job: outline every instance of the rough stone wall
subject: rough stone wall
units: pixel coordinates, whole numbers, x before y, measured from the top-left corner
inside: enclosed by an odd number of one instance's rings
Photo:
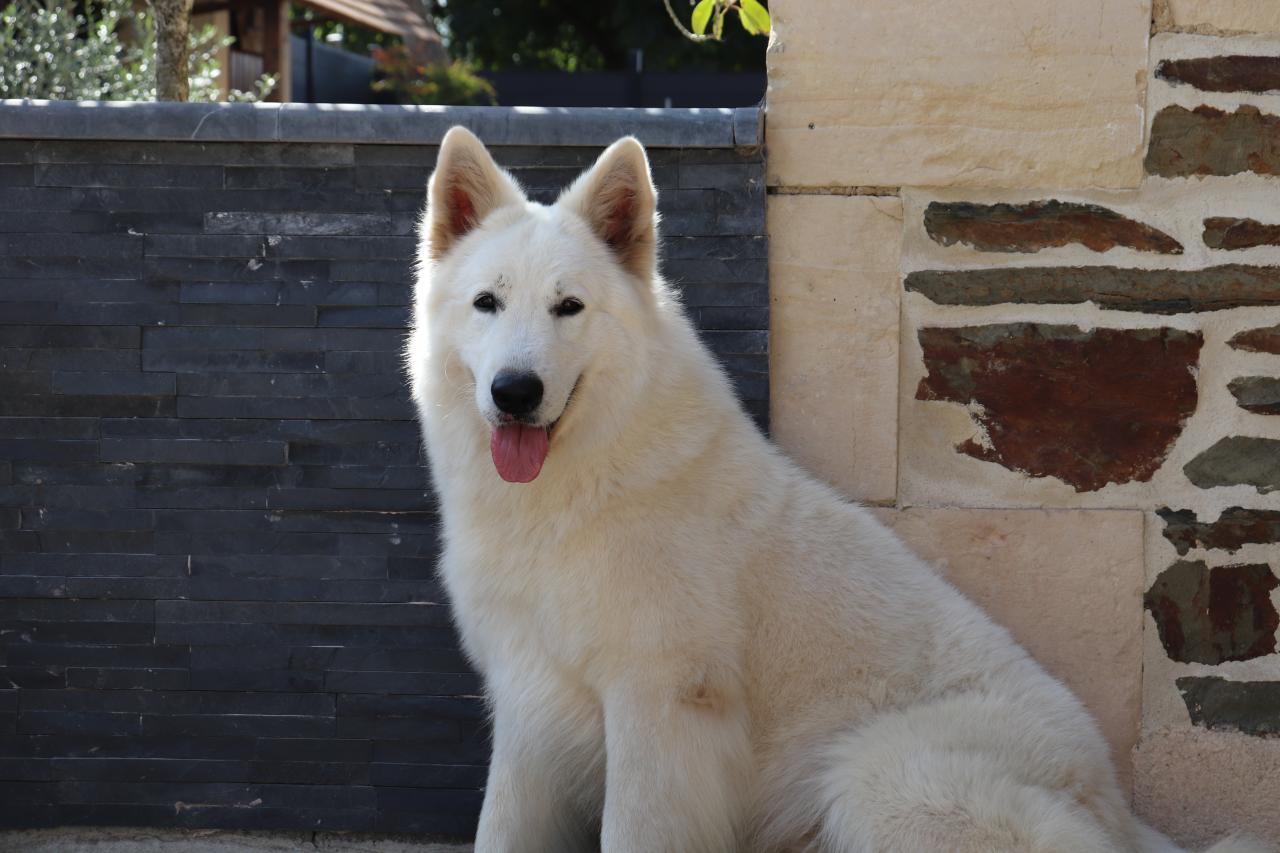
[[[436,578],[437,522],[400,362],[409,302],[415,225],[439,138],[450,123],[469,123],[497,146],[494,155],[544,201],[593,160],[602,143],[635,128],[648,143],[661,196],[666,274],[677,282],[706,339],[731,370],[747,405],[762,421],[767,414],[767,295],[762,154],[735,145],[732,115],[562,115],[549,134],[519,123],[502,131],[505,111],[284,113],[307,121],[314,143],[236,123],[278,110],[179,105],[24,107],[0,105],[0,135],[32,131],[37,137],[0,142],[0,826],[76,824],[401,831],[467,836],[477,816],[487,750],[478,682],[458,651]],[[194,134],[220,141],[145,141],[120,137]],[[367,141],[373,122],[398,145]]]
[[[882,517],[1009,627],[1047,667],[1079,692],[1101,722],[1141,814],[1188,844],[1240,829],[1280,842],[1280,657],[1276,650],[1280,578],[1280,47],[1274,1],[1062,3],[1034,0],[998,22],[976,13],[971,24],[948,13],[946,50],[929,37],[934,23],[899,20],[900,4],[775,4],[766,133],[769,149],[774,434],[803,462],[856,498],[882,505]],[[889,61],[850,94],[819,82],[858,69],[866,37]],[[995,63],[1040,82],[1034,96],[997,72],[984,87],[955,88]],[[1074,56],[1084,43],[1110,59],[1085,75]],[[825,364],[856,363],[844,387],[823,383]],[[781,253],[805,228],[803,259]],[[1071,41],[1072,27],[1092,28],[1088,42]],[[989,146],[967,147],[975,133]]]

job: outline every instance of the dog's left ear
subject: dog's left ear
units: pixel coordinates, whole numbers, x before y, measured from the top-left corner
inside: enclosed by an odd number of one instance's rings
[[[600,157],[590,170],[578,178],[564,193],[558,202],[582,216],[627,270],[645,282],[652,280],[656,263],[657,224],[656,197],[644,148],[634,137],[625,137],[612,144]]]

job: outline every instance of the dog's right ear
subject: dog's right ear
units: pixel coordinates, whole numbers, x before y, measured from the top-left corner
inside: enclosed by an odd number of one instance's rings
[[[495,209],[524,202],[524,195],[516,181],[495,163],[488,151],[476,136],[461,126],[455,126],[448,131],[442,141],[437,163],[428,185],[427,228],[423,231],[429,243],[429,258],[437,261],[463,236],[476,227]]]

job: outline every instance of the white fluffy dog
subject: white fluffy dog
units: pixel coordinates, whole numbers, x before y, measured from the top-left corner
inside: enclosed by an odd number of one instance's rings
[[[729,384],[656,269],[656,198],[644,150],[634,138],[619,140],[550,207],[530,202],[472,134],[456,127],[444,138],[422,228],[415,327],[407,357],[445,527],[443,573],[468,655],[484,677],[494,718],[493,756],[476,845],[477,852],[603,850],[607,853],[738,851],[1111,853],[1177,849],[1129,813],[1095,722],[1072,694],[1040,668],[1013,640],[868,514],[809,477],[772,447],[739,408]],[[1225,842],[1214,851],[1259,849],[1245,842]]]

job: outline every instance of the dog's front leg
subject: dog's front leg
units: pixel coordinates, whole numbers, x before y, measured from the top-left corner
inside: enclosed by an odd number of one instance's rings
[[[475,847],[476,853],[567,853],[594,849],[599,816],[599,794],[603,773],[604,735],[598,703],[551,677],[532,678],[532,671],[525,671],[519,683],[489,684],[494,706],[493,750]]]
[[[738,849],[753,768],[746,710],[740,698],[714,686],[633,682],[610,692],[604,703],[607,758],[605,806],[602,835],[602,853],[732,853]]]

